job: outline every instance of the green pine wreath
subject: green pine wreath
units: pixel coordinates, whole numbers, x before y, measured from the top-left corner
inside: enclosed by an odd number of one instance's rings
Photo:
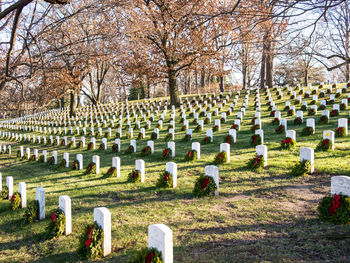
[[[115,167],[110,167],[105,175],[105,177],[109,178],[113,177],[117,177],[117,168]]]
[[[59,168],[61,168],[61,169],[65,168],[67,163],[65,159],[62,159],[60,163],[59,164]]]
[[[171,157],[172,156],[172,152],[170,148],[167,148],[163,150],[161,158],[164,160],[165,160]]]
[[[35,200],[26,208],[24,216],[25,217],[25,221],[27,224],[32,223],[36,220],[40,219],[39,218],[39,202],[36,200]]]
[[[128,149],[123,153],[126,155],[133,153],[134,153],[134,147],[131,145],[129,145]]]
[[[50,222],[48,226],[47,227],[47,234],[49,238],[55,238],[59,237],[63,235],[65,231],[66,219],[64,212],[61,209],[57,208],[51,214],[50,218]]]
[[[328,151],[332,150],[333,144],[331,140],[327,139],[324,139],[320,141],[316,148],[317,150],[324,151]]]
[[[85,175],[94,174],[96,174],[96,164],[93,162],[92,162],[86,167],[85,174]]]
[[[196,150],[191,150],[187,152],[184,159],[186,161],[193,161],[197,159],[198,154]]]
[[[254,134],[251,138],[251,144],[255,146],[258,145],[260,145],[262,143],[262,139],[260,135],[258,134]]]
[[[147,146],[141,150],[141,155],[143,156],[147,156],[151,154],[152,153],[151,148],[150,146]]]
[[[317,209],[319,214],[319,219],[323,221],[338,225],[342,225],[349,224],[350,222],[350,197],[341,194],[339,195],[329,195],[325,196],[319,204]]]
[[[137,183],[141,182],[141,172],[138,170],[133,170],[130,174],[129,172],[128,178],[128,182]]]
[[[166,171],[162,172],[164,173],[161,173],[157,181],[156,186],[157,187],[163,187],[172,188],[173,186],[173,178],[170,172]]]
[[[296,145],[296,141],[293,139],[289,137],[288,137],[284,139],[283,139],[281,143],[281,148],[284,150],[289,150],[295,147]]]
[[[138,252],[136,256],[130,263],[162,263],[162,255],[160,251],[159,251],[155,248],[144,248]]]
[[[97,223],[96,221],[93,225],[87,225],[83,234],[80,239],[80,246],[78,250],[78,254],[81,259],[95,259],[103,256],[103,252],[102,247],[103,243],[104,233],[102,229]]]
[[[213,179],[213,177],[209,176],[204,176],[202,175],[196,180],[195,185],[193,191],[193,195],[197,197],[200,197],[209,196],[213,194],[217,188],[217,187]]]
[[[311,166],[312,166],[310,161],[304,160],[301,162],[297,162],[293,167],[291,172],[292,176],[304,176],[311,171]]]
[[[14,211],[18,209],[19,207],[20,209],[21,203],[21,197],[20,193],[16,192],[12,195],[12,196],[10,200],[11,202],[11,207],[12,211]]]
[[[225,163],[227,162],[227,153],[225,151],[221,151],[223,152],[218,153],[215,158],[214,160],[214,164],[217,164],[215,165]]]
[[[5,185],[0,193],[0,199],[4,200],[8,199],[9,195],[8,187],[6,186]]]
[[[251,169],[258,170],[264,167],[264,156],[262,155],[257,155],[248,162],[248,168]]]

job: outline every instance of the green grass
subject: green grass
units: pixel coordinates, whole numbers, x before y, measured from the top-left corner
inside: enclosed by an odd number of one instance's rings
[[[238,105],[220,132],[214,133],[214,143],[201,146],[201,159],[193,162],[183,162],[184,156],[191,147],[191,142],[181,142],[186,132],[181,132],[180,118],[176,118],[176,157],[173,161],[178,164],[178,187],[174,189],[159,189],[155,187],[158,176],[165,168],[165,162],[159,157],[167,144],[163,139],[167,133],[169,112],[159,138],[155,143],[155,154],[142,158],[140,152],[149,138],[160,116],[152,123],[152,127],[146,131],[146,139],[137,142],[137,153],[126,156],[122,154],[129,144],[129,140],[122,138],[122,153],[116,155],[121,157],[121,178],[104,179],[103,175],[111,165],[113,139],[109,139],[108,150],[99,152],[39,145],[13,143],[13,156],[0,155],[0,164],[4,185],[6,176],[14,176],[14,190],[18,192],[18,183],[24,181],[27,185],[28,202],[35,199],[35,187],[44,187],[46,191],[46,220],[27,225],[23,223],[23,210],[9,211],[9,201],[0,200],[0,262],[81,262],[76,253],[81,235],[86,225],[93,222],[93,207],[105,206],[112,212],[112,254],[101,260],[108,262],[126,262],[133,258],[137,250],[147,246],[147,228],[149,224],[162,223],[167,225],[173,230],[174,250],[174,262],[350,262],[350,242],[347,238],[335,240],[330,237],[337,233],[350,232],[350,226],[334,226],[317,220],[317,205],[323,195],[330,192],[330,177],[334,175],[350,175],[350,137],[336,138],[335,152],[315,152],[315,174],[300,178],[290,178],[291,168],[298,159],[300,147],[316,147],[326,129],[335,130],[338,118],[348,117],[348,111],[342,111],[339,117],[330,119],[330,123],[326,125],[317,124],[322,111],[316,116],[316,134],[309,137],[303,137],[299,134],[305,125],[293,126],[293,118],[288,117],[288,128],[297,130],[297,147],[291,151],[280,151],[280,142],[286,135],[277,135],[266,105],[265,96],[261,94],[261,118],[265,136],[264,141],[268,149],[268,167],[260,172],[251,171],[245,168],[248,162],[255,154],[255,147],[250,146],[251,124],[255,109],[252,95],[235,145],[231,146],[231,162],[220,166],[220,197],[197,199],[191,195],[196,178],[204,172],[205,165],[211,164],[243,101],[244,97],[242,92]],[[59,150],[59,162],[64,152],[69,151],[71,165],[77,153],[83,153],[85,168],[95,154],[101,155],[101,175],[83,176],[83,171],[59,170],[45,164],[22,162],[15,158],[16,151],[20,145],[41,150]],[[59,195],[68,195],[72,198],[73,234],[52,240],[46,240],[45,232],[50,212],[58,206]],[[142,184],[126,183],[128,173],[134,169],[135,159],[144,159],[146,163],[146,181]],[[288,116],[283,110],[287,96],[284,90],[285,99],[277,101],[276,92],[271,92],[283,117]],[[193,133],[193,141],[201,141],[205,136],[205,129],[214,126],[214,117],[211,125],[205,125],[202,133]],[[190,128],[194,129],[196,125],[190,125],[193,119],[189,117]],[[102,141],[98,137],[97,146]],[[136,137],[139,131],[133,131]],[[228,109],[230,102],[223,109]]]

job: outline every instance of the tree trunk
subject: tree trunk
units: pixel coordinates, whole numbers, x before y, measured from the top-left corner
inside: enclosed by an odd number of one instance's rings
[[[350,80],[350,64],[348,64],[350,63],[346,64],[345,73],[345,80],[348,84]]]
[[[269,88],[273,88],[273,52],[272,43],[270,39],[267,39],[266,50],[266,83]]]
[[[222,76],[220,76],[219,79],[220,92],[224,92],[224,77]]]
[[[195,70],[195,87],[197,91],[198,89],[198,81],[197,70]],[[192,93],[192,92],[191,91],[191,93]]]
[[[242,44],[242,52],[241,56],[242,64],[242,89],[246,89],[247,87],[247,49],[246,44]]]
[[[147,76],[146,78],[147,92],[147,98],[150,98],[151,97],[150,94],[151,89],[150,84],[149,78]]]
[[[200,84],[201,88],[204,88],[205,86],[205,73],[204,68],[202,68],[201,73],[201,77]]]
[[[263,40],[263,44],[262,57],[261,61],[260,78],[260,87],[261,89],[265,88],[265,76],[266,60],[266,37],[264,36]]]
[[[70,93],[70,117],[72,117],[76,115],[76,108],[75,97],[75,93],[76,92],[72,91]]]
[[[309,70],[305,69],[304,76],[304,86],[306,86],[307,88],[308,84],[308,71]]]
[[[247,88],[247,74],[246,65],[243,65],[242,63],[242,75],[243,79],[242,88],[245,89]]]
[[[80,103],[81,103],[80,99],[81,99],[79,94],[77,94],[77,107],[80,107]]]
[[[176,72],[175,70],[169,69],[168,72],[168,83],[169,89],[170,101],[171,105],[175,105],[175,107],[179,107],[180,106],[180,102],[179,98],[178,89],[177,83]]]
[[[63,95],[60,100],[60,109],[64,109],[65,105],[65,99]]]

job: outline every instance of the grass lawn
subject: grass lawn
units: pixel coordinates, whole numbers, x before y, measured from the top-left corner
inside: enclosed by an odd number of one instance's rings
[[[167,225],[173,230],[174,252],[174,262],[350,262],[350,226],[337,226],[318,221],[317,206],[322,197],[330,191],[330,178],[334,175],[350,175],[350,137],[336,138],[335,150],[331,152],[315,152],[315,173],[306,177],[294,178],[290,176],[291,169],[298,159],[300,147],[316,147],[322,137],[323,130],[336,130],[338,117],[348,118],[349,110],[341,111],[340,116],[330,118],[329,124],[319,124],[320,110],[316,116],[316,134],[309,137],[300,136],[308,113],[304,112],[304,124],[300,126],[293,125],[294,117],[287,117],[287,112],[283,110],[288,96],[278,101],[275,91],[270,91],[283,118],[288,118],[288,128],[297,131],[297,147],[290,151],[281,151],[280,144],[285,135],[273,132],[277,125],[272,125],[272,119],[266,105],[265,95],[261,94],[261,118],[265,135],[264,143],[268,148],[268,167],[260,172],[251,171],[246,168],[248,161],[255,156],[255,147],[250,145],[250,138],[253,134],[251,120],[255,113],[254,94],[250,94],[250,99],[241,129],[237,135],[237,143],[231,146],[231,162],[220,166],[220,196],[198,199],[193,197],[192,190],[196,179],[204,172],[205,166],[212,163],[243,102],[245,93],[241,93],[239,103],[220,131],[214,133],[214,143],[201,146],[201,159],[193,162],[184,162],[185,153],[191,149],[191,142],[182,141],[185,134],[181,129],[179,111],[176,117],[176,157],[173,161],[178,164],[178,187],[174,189],[161,189],[154,187],[159,175],[165,168],[165,162],[160,157],[167,144],[164,140],[170,116],[169,110],[159,140],[155,141],[155,154],[141,158],[140,151],[145,146],[160,116],[152,123],[151,129],[146,130],[146,138],[137,142],[137,154],[123,155],[130,141],[123,136],[122,143],[122,152],[117,154],[121,159],[121,177],[117,179],[103,177],[111,165],[113,139],[109,139],[107,151],[87,151],[83,149],[69,149],[62,147],[11,142],[13,149],[12,156],[0,155],[0,168],[5,186],[5,176],[14,176],[14,190],[18,192],[18,182],[26,182],[28,202],[35,199],[35,188],[44,187],[46,191],[46,219],[29,225],[24,224],[23,209],[11,212],[9,200],[0,200],[0,262],[80,262],[76,252],[86,225],[93,223],[93,208],[103,206],[108,208],[112,215],[112,254],[100,260],[104,262],[127,262],[132,259],[137,251],[147,245],[147,227],[151,224],[162,223]],[[102,174],[85,176],[82,171],[61,170],[43,163],[19,161],[15,154],[20,145],[47,151],[58,150],[59,162],[65,152],[70,152],[70,165],[78,153],[84,154],[84,168],[91,161],[94,154],[101,155]],[[72,200],[72,216],[73,234],[51,240],[46,239],[46,229],[51,211],[58,207],[58,197],[67,194]],[[146,163],[146,181],[142,184],[127,183],[127,176],[135,167],[135,159],[144,159]],[[213,127],[216,116],[200,133],[193,133],[193,141],[201,141],[205,136],[205,129]],[[188,118],[192,130],[197,126],[190,123],[194,118]],[[234,98],[224,107],[226,111]],[[0,144],[11,143],[2,139]],[[97,147],[101,142],[101,138],[97,138]],[[114,136],[118,129],[113,129]],[[127,131],[122,130],[125,137]],[[137,137],[138,131],[133,132]]]

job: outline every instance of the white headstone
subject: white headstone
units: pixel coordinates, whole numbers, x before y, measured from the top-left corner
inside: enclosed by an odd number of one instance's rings
[[[311,165],[311,171],[309,172],[313,173],[314,171],[314,149],[307,147],[302,147],[304,148],[300,148],[300,162],[305,161],[303,160],[310,161]]]
[[[102,138],[102,142],[104,147],[104,150],[107,150],[107,138]]]
[[[214,125],[218,127],[218,131],[222,130],[221,129],[221,124],[220,119],[216,119],[215,122],[215,124]]]
[[[216,189],[214,194],[217,196],[219,195],[219,169],[218,167],[213,165],[208,165],[210,166],[205,166],[205,175],[208,176],[212,177],[216,185],[217,189]]]
[[[133,146],[134,150],[134,154],[136,151],[136,140],[130,140],[130,145]]]
[[[230,144],[226,143],[221,143],[220,146],[220,152],[224,151],[225,153],[226,151],[227,157],[227,162],[230,162]]]
[[[97,164],[96,165],[96,174],[99,174],[100,172],[100,157],[98,155],[94,155],[92,159],[93,163]]]
[[[193,142],[192,145],[192,150],[198,151],[197,152],[197,159],[200,159],[200,143],[198,142]]]
[[[47,160],[47,150],[43,150],[42,153],[44,157],[44,161],[46,164]]]
[[[338,119],[338,127],[343,127],[345,128],[345,132],[346,136],[348,133],[348,120],[345,118],[342,118]]]
[[[11,198],[13,194],[13,177],[11,176],[7,176],[6,179],[6,185],[8,189],[8,199],[12,199]]]
[[[96,148],[96,138],[92,137],[90,141],[93,145],[92,148],[94,151]]]
[[[323,139],[329,139],[332,143],[332,150],[334,150],[335,136],[335,132],[328,130],[324,131],[323,132]]]
[[[162,253],[162,262],[165,263],[173,263],[173,243],[172,230],[167,226],[163,224],[153,224],[155,225],[150,225],[148,228],[148,247],[151,248],[155,248]]]
[[[66,162],[66,163],[65,167],[68,168],[69,166],[69,153],[65,153],[63,154],[63,158]]]
[[[207,129],[206,131],[206,135],[209,139],[210,137],[210,142],[213,142],[213,130],[211,129]]]
[[[52,154],[52,156],[54,160],[54,165],[57,165],[57,151],[53,151]]]
[[[174,158],[175,156],[175,142],[172,141],[168,142],[167,147],[168,145],[168,147],[171,151],[172,156],[170,157]]]
[[[25,182],[20,182],[19,185],[19,193],[21,197],[21,208],[26,208],[27,202],[26,190],[26,186]]]
[[[144,160],[138,159],[139,160],[135,160],[135,169],[139,171],[140,171],[141,177],[141,183],[144,183],[145,179],[145,164]]]
[[[36,188],[36,200],[38,201],[39,205],[39,220],[41,220],[45,219],[45,189],[43,188]]]
[[[106,256],[110,254],[111,252],[111,214],[109,210],[107,208],[103,207],[98,207],[100,208],[94,208],[94,221],[102,228],[104,235],[104,237],[102,245],[103,255]]]
[[[313,134],[315,134],[315,119],[311,118],[310,118],[306,120],[306,127],[312,127],[314,131]]]
[[[234,143],[236,143],[236,141],[237,133],[235,129],[230,129],[229,132],[229,136],[230,134],[233,138]]]
[[[72,225],[71,206],[71,200],[69,196],[65,195],[66,196],[60,196],[59,199],[59,208],[64,212],[66,220],[65,227],[65,235],[68,235],[72,233]]]
[[[166,171],[170,173],[172,175],[173,181],[173,187],[174,189],[177,185],[177,164],[173,162],[167,162],[166,165]]]
[[[261,154],[264,158],[264,167],[268,166],[267,165],[267,146],[263,145],[257,145],[256,148],[256,155],[260,156]]]
[[[148,141],[147,142],[147,146],[149,146],[151,150],[152,155],[154,152],[154,141],[150,140]]]
[[[346,176],[332,176],[331,179],[331,194],[333,195],[338,194],[342,194],[348,196],[350,196],[350,177]]]
[[[287,139],[288,137],[294,140],[296,140],[296,131],[294,130],[288,130],[287,129],[286,134]]]
[[[257,130],[255,132],[256,135],[260,135],[261,139],[261,144],[264,144],[264,131],[261,129]]]
[[[287,119],[281,118],[279,124],[283,126],[284,126],[285,130],[287,130]]]
[[[121,161],[119,157],[112,157],[112,167],[116,168],[117,172],[117,177],[120,177],[120,165]]]
[[[77,154],[76,156],[77,160],[79,163],[79,168],[77,169],[82,170],[83,168],[83,155],[81,154]]]

